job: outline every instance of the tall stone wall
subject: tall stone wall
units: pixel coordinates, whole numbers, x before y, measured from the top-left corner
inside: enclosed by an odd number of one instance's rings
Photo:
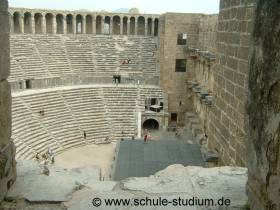
[[[245,106],[247,97],[248,83],[248,59],[254,12],[254,1],[250,0],[221,0],[220,5],[220,10],[218,22],[217,41],[217,66],[213,69],[214,81],[213,87],[214,105],[210,113],[209,136],[208,146],[210,150],[216,150],[219,154],[220,160],[220,164],[244,166],[246,163],[246,154],[245,139],[247,134],[245,127]]]
[[[249,179],[248,184],[249,200],[251,209],[266,210],[264,209],[275,210],[280,209],[280,113],[280,36],[280,1],[274,0],[265,0],[267,1],[258,0],[256,12],[256,17],[254,25],[251,62],[250,65],[249,82],[250,98],[247,111],[249,115],[249,135],[247,147],[248,151],[248,173]]]
[[[185,14],[171,13],[167,13],[162,15],[160,23],[160,81],[161,85],[164,89],[168,95],[168,105],[170,113],[177,113],[177,121],[178,125],[182,125],[184,122],[185,111],[192,111],[192,102],[187,96],[187,79],[191,77],[191,71],[193,63],[192,61],[188,59],[186,53],[185,55],[184,48],[187,46],[196,46],[198,41],[199,23],[201,14]],[[176,59],[187,59],[187,63],[186,72],[175,72]],[[177,45],[177,33],[187,33],[187,45]]]
[[[0,203],[5,195],[6,191],[12,183],[14,178],[15,172],[15,160],[14,162],[15,151],[14,146],[11,141],[11,95],[9,83],[7,81],[9,74],[10,65],[9,56],[9,16],[7,11],[8,7],[8,4],[6,0],[2,0],[0,3],[0,44],[1,48],[0,55]]]
[[[216,52],[217,33],[218,19],[218,15],[216,14],[212,14],[214,15],[203,15],[200,20],[199,29],[199,34],[198,43],[196,47],[202,50],[206,50],[212,52]]]

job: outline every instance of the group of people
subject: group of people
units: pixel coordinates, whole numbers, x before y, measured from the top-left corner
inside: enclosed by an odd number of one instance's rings
[[[35,157],[36,161],[40,162],[44,161],[43,162],[47,164],[49,163],[53,163],[52,164],[55,162],[54,158],[54,154],[52,150],[49,148],[45,153],[41,155],[40,153],[36,153]]]

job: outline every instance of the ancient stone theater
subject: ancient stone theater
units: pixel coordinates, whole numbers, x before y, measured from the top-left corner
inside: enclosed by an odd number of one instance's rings
[[[219,14],[182,13],[143,14],[135,7],[124,13],[114,13],[90,10],[65,11],[61,10],[17,8],[9,7],[7,0],[0,0],[0,209],[56,210],[119,209],[209,209],[280,210],[280,38],[280,0],[220,0]],[[127,198],[133,203],[107,206],[105,200],[110,198],[122,199]],[[160,198],[169,200],[168,206],[155,205],[151,200]],[[186,205],[190,196],[197,201],[195,207]],[[211,199],[212,203],[202,203],[203,199]],[[136,200],[142,198],[141,206],[136,205]]]

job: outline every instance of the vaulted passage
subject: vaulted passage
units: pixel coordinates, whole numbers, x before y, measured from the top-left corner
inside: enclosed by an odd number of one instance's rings
[[[129,18],[125,17],[123,19],[123,35],[127,35],[128,33],[128,19]]]
[[[110,34],[111,26],[111,18],[108,16],[106,16],[104,22],[104,27],[103,31],[104,29],[104,34]]]
[[[137,35],[145,35],[145,18],[142,16],[141,15],[138,19],[138,28]]]
[[[135,35],[135,19],[136,18],[132,17],[130,19],[130,35]]]
[[[67,31],[68,34],[70,34],[74,32],[73,27],[73,15],[69,14],[66,16]]]
[[[143,129],[154,130],[158,130],[159,128],[159,124],[157,120],[153,119],[150,119],[146,120],[143,124]]]
[[[52,14],[51,13],[47,13],[45,18],[46,20],[46,33],[52,34],[53,32],[53,18],[54,18]]]
[[[113,34],[118,35],[120,34],[121,25],[120,22],[120,17],[118,16],[114,16],[113,19]]]
[[[102,32],[102,17],[101,16],[97,16],[96,19],[96,34],[101,34]]]
[[[86,33],[88,34],[92,34],[93,32],[93,19],[91,15],[87,15],[86,18]]]
[[[57,30],[57,34],[63,34],[64,32],[64,22],[63,24],[64,21],[63,20],[64,18],[62,14],[58,14],[56,17]]]
[[[41,34],[43,32],[42,29],[42,16],[43,18],[42,14],[38,13],[37,12],[34,16],[35,22],[35,33],[37,34]]]
[[[24,15],[24,33],[31,33],[32,31],[31,15],[31,13],[27,12],[26,12]]]
[[[14,33],[21,33],[20,22],[20,13],[16,12],[13,14],[13,19]]]
[[[83,29],[83,17],[81,15],[77,15],[76,18],[76,33],[78,34],[82,33]]]

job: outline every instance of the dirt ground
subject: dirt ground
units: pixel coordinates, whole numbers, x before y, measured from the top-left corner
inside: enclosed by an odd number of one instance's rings
[[[97,166],[101,168],[102,172],[102,177],[103,175],[107,179],[110,172],[111,164],[113,160],[114,156],[115,149],[116,143],[112,143],[108,144],[94,145],[89,145],[77,148],[71,149],[60,154],[55,157],[55,165],[56,165],[63,168],[73,168],[89,166]]]

